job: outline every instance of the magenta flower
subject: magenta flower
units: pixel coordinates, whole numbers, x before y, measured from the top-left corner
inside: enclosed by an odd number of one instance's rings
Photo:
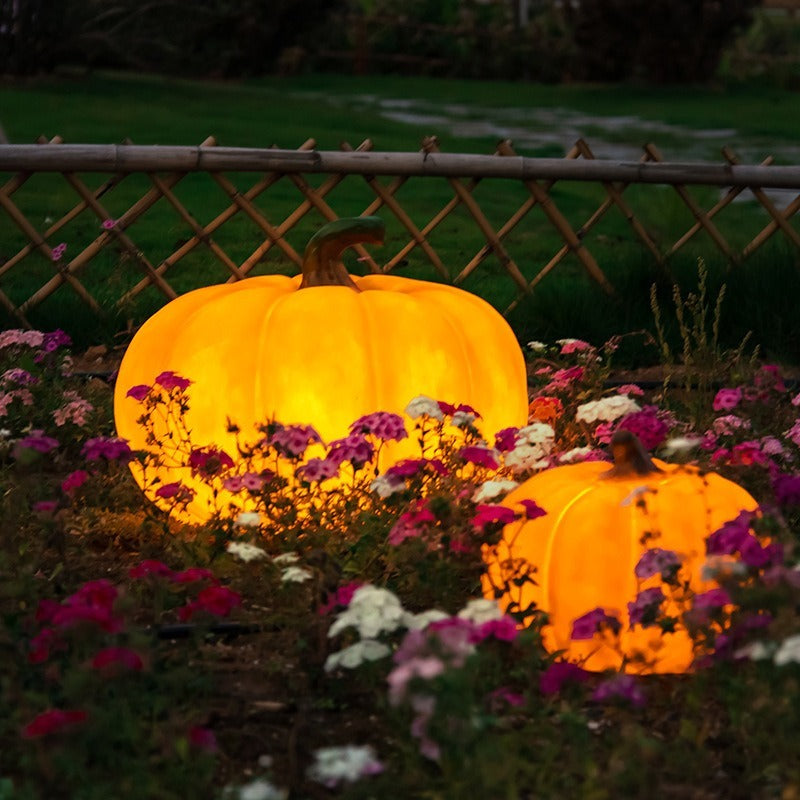
[[[478,530],[483,530],[487,525],[495,523],[500,523],[504,525],[511,523],[516,519],[516,513],[511,509],[501,505],[487,504],[480,504],[476,506],[476,512],[471,521],[473,526]]]
[[[191,380],[178,376],[174,371],[164,371],[155,378],[155,383],[168,391],[178,388],[181,392],[185,390],[192,384]]]
[[[58,507],[58,501],[54,500],[49,500],[45,501],[39,501],[34,504],[32,508],[34,512],[47,515],[54,513]]]
[[[50,656],[51,651],[57,646],[61,645],[62,641],[54,629],[50,628],[43,628],[40,632],[31,639],[28,645],[28,662],[32,664],[44,663]]]
[[[776,365],[762,365],[759,369],[754,377],[754,385],[760,389],[772,389],[777,392],[785,392],[787,389],[780,371],[780,367]]]
[[[195,601],[179,609],[179,618],[183,621],[187,621],[200,611],[219,617],[227,617],[233,609],[242,604],[241,596],[236,592],[226,587],[218,585],[204,588],[198,595]]]
[[[141,579],[149,577],[155,577],[173,579],[174,571],[161,561],[148,559],[129,569],[128,575],[132,579]]]
[[[219,746],[215,734],[211,729],[205,727],[195,726],[188,731],[188,740],[190,745],[199,750],[212,754],[219,751]]]
[[[130,397],[140,402],[144,400],[149,394],[152,387],[145,384],[140,384],[132,387],[126,392],[126,397]]]
[[[638,623],[644,627],[649,627],[656,624],[656,619],[662,602],[666,599],[661,587],[653,587],[642,591],[638,594],[635,600],[627,603],[631,628]]]
[[[507,705],[511,707],[520,707],[525,705],[525,698],[523,695],[513,691],[507,687],[503,686],[492,691],[488,696],[489,704],[491,708],[497,708],[503,705]]]
[[[740,545],[739,550],[742,561],[749,566],[759,569],[769,566],[782,563],[783,559],[783,548],[780,543],[774,542],[763,546],[755,536],[748,535]]]
[[[509,427],[501,430],[496,433],[494,446],[497,451],[504,452],[508,452],[514,450],[516,446],[516,440],[519,428],[515,427]]]
[[[557,661],[550,664],[540,677],[539,686],[541,693],[545,695],[558,694],[564,686],[571,683],[585,683],[589,678],[591,673],[576,664],[565,661]]]
[[[702,609],[719,608],[731,604],[732,601],[727,591],[723,588],[719,587],[694,596],[692,606],[696,609]]]
[[[88,472],[84,470],[76,470],[71,473],[62,481],[61,488],[66,494],[70,494],[74,492],[85,483],[89,476]]]
[[[177,501],[192,499],[190,498],[195,495],[193,490],[185,486],[180,482],[174,482],[166,484],[162,484],[154,493],[156,497],[167,499],[174,499]]]
[[[477,418],[481,418],[481,416],[474,408],[467,404],[463,404],[455,405],[441,400],[437,402],[442,413],[448,416],[452,417],[458,412],[470,414]]]
[[[111,230],[117,225],[117,220],[109,218],[103,221],[101,227],[105,230]]]
[[[137,652],[131,649],[123,647],[109,647],[101,650],[94,656],[91,662],[91,667],[96,670],[111,674],[117,673],[122,669],[132,671],[141,671],[144,666],[143,660]]]
[[[175,573],[171,576],[172,582],[180,584],[207,581],[218,583],[218,579],[209,569],[198,567],[191,567],[179,572]]]
[[[436,522],[436,518],[430,509],[426,500],[416,500],[410,510],[402,514],[389,532],[388,543],[393,546],[397,546],[407,539],[421,536],[426,530],[426,526]]]
[[[517,624],[512,617],[505,615],[499,619],[488,620],[478,626],[474,639],[477,643],[487,638],[492,637],[498,640],[507,642],[514,641],[518,634]]]
[[[350,462],[355,469],[359,469],[373,458],[375,449],[373,445],[363,434],[353,433],[348,436],[330,443],[327,459],[338,466],[345,462]]]
[[[647,550],[643,553],[634,569],[634,573],[638,579],[644,580],[656,574],[660,573],[663,579],[673,576],[681,562],[680,557],[673,551],[660,548],[652,548]]]
[[[588,640],[593,638],[595,634],[606,629],[610,630],[614,635],[618,634],[621,628],[621,623],[617,617],[608,614],[600,607],[598,607],[574,620],[571,635],[571,640]]]
[[[800,505],[800,474],[778,474],[773,478],[772,485],[778,505]]]
[[[81,710],[71,710],[51,709],[38,715],[22,729],[21,736],[26,739],[38,738],[63,732],[85,722],[88,718],[88,712]]]
[[[496,469],[499,465],[497,458],[497,453],[492,449],[476,446],[466,446],[459,451],[458,455],[467,462],[492,469]]]
[[[193,475],[201,474],[204,477],[211,477],[217,475],[226,470],[233,468],[234,463],[230,456],[222,450],[211,445],[206,447],[196,448],[192,450],[189,456],[189,465]]]
[[[656,406],[649,405],[636,412],[626,415],[619,422],[616,428],[629,430],[637,436],[646,450],[653,450],[663,443],[669,432],[670,426],[664,418],[663,412]]]
[[[58,440],[46,435],[40,430],[33,430],[29,435],[18,440],[15,445],[13,452],[14,457],[18,459],[22,451],[27,450],[32,450],[44,454],[50,452],[60,446]]]
[[[44,333],[41,348],[44,353],[51,353],[63,346],[69,346],[72,342],[71,338],[60,328],[50,332]],[[35,361],[40,361],[36,357]],[[66,249],[66,244],[63,248]]]
[[[516,504],[523,507],[526,519],[532,520],[547,515],[547,512],[538,505],[534,500],[528,499],[518,500]]]
[[[646,703],[645,694],[634,676],[622,673],[615,675],[599,684],[592,694],[592,700],[597,702],[624,701],[636,707],[643,707]]]

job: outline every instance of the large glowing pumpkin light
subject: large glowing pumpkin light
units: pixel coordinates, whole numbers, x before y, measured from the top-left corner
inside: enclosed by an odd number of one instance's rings
[[[136,423],[141,409],[126,393],[133,385],[150,384],[159,373],[170,370],[192,381],[186,423],[197,445],[214,444],[233,453],[234,440],[226,425],[229,417],[246,434],[270,418],[285,424],[312,424],[326,441],[347,435],[349,425],[359,417],[377,410],[400,413],[417,394],[472,406],[483,414],[482,430],[488,437],[501,428],[526,424],[527,388],[524,358],[515,336],[502,316],[482,299],[451,286],[381,274],[362,277],[350,275],[339,259],[343,249],[360,242],[382,243],[385,225],[377,216],[336,220],[320,229],[306,248],[301,276],[271,275],[197,289],[172,301],[145,322],[128,347],[119,370],[114,401],[116,431],[136,449],[148,449],[142,428]],[[188,510],[196,518],[208,517],[206,505],[198,500]],[[163,482],[175,481],[175,475],[158,475]]]
[[[504,608],[515,602],[524,610],[533,603],[548,614],[549,621],[543,630],[544,644],[552,652],[563,650],[566,657],[591,670],[620,669],[624,653],[626,672],[684,672],[692,665],[692,642],[684,630],[664,634],[657,626],[629,625],[628,605],[643,589],[660,585],[658,574],[639,582],[633,571],[645,550],[656,547],[677,552],[694,592],[703,592],[716,586],[701,575],[705,557],[705,538],[743,510],[752,511],[758,504],[742,487],[714,473],[704,473],[696,468],[650,459],[634,435],[620,430],[612,441],[615,466],[595,461],[555,467],[535,475],[507,495],[503,504],[518,510],[520,500],[532,499],[548,513],[533,520],[521,519],[505,527],[498,547],[486,550],[487,574],[484,580],[484,595],[491,597],[508,585],[499,600]],[[571,638],[573,621],[598,608],[621,622],[617,652],[602,636],[589,640]],[[518,586],[507,580],[521,568],[535,567],[534,581]]]

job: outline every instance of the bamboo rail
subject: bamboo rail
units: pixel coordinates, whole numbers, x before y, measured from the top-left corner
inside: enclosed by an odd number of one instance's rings
[[[96,314],[107,313],[88,275],[101,253],[110,249],[118,260],[112,272],[126,275],[127,284],[112,307],[123,309],[145,290],[156,290],[163,303],[180,295],[171,276],[176,266],[200,249],[230,282],[243,280],[274,254],[291,270],[301,263],[300,254],[287,237],[309,213],[328,221],[340,216],[332,199],[357,183],[370,196],[359,212],[364,216],[381,212],[401,229],[381,264],[363,247],[356,248],[360,260],[372,273],[391,272],[407,263],[412,253],[435,270],[440,280],[462,285],[491,257],[514,286],[516,297],[505,310],[507,314],[569,256],[606,292],[614,293],[588,237],[614,208],[663,274],[669,274],[669,259],[695,237],[704,236],[735,266],[777,234],[800,253],[800,234],[795,216],[800,210],[800,166],[775,166],[770,155],[757,165],[742,164],[730,147],[721,148],[725,163],[664,161],[656,145],[647,144],[639,161],[597,159],[582,138],[561,158],[530,158],[518,155],[509,141],[501,141],[492,155],[442,152],[435,137],[425,137],[419,152],[379,152],[368,138],[356,147],[342,142],[341,151],[319,151],[311,138],[295,149],[219,147],[211,136],[196,146],[143,146],[132,144],[64,144],[59,137],[30,145],[0,144],[0,224],[10,225],[11,236],[0,236],[0,307],[18,323],[29,328],[28,313],[59,291],[72,291]],[[635,184],[671,187],[692,218],[691,226],[670,244],[635,215],[634,202],[622,195]],[[716,219],[747,188],[770,220],[738,249],[727,240]],[[452,274],[435,247],[435,236],[453,234],[440,230],[453,214],[478,231],[483,241]],[[565,182],[596,184],[605,196],[580,225],[566,218],[554,187]],[[59,211],[56,220],[31,209],[51,207],[40,198],[30,202],[31,178],[40,173],[60,174],[78,202]],[[513,243],[516,236],[525,236],[527,216],[538,211],[564,244],[550,257],[533,259]],[[137,243],[139,226],[153,214],[170,214],[176,233],[170,252],[157,256]],[[408,181],[438,179],[448,197],[423,219],[400,198]],[[201,176],[224,205],[203,222],[181,193],[181,182],[193,173]],[[492,197],[512,197],[502,205],[503,221],[495,222],[481,193],[485,184],[500,179],[507,181]],[[148,178],[144,189],[126,195],[124,210],[113,219],[114,195],[135,174]],[[22,298],[16,280],[29,263],[45,274],[38,287]],[[727,189],[707,211],[693,190],[699,186]],[[266,196],[278,183],[299,195],[297,200],[283,198],[280,213]],[[766,189],[792,189],[799,194],[781,209],[766,194]],[[235,236],[236,258],[224,240],[224,226],[235,224],[246,233]],[[106,176],[93,190],[85,174],[101,173]],[[70,257],[62,259],[64,248],[55,245],[59,238],[69,239]],[[516,194],[508,192],[508,180],[518,183]]]
[[[499,159],[492,155],[443,153],[428,151],[418,153],[363,151],[304,151],[264,148],[107,145],[34,144],[30,145],[0,145],[0,171],[39,172],[101,172],[125,173],[166,171],[185,172],[277,172],[285,174],[311,173],[407,176],[501,178],[520,180],[548,180],[700,185],[800,189],[800,166],[772,166],[683,162],[620,161],[592,159],[536,158],[509,156]]]

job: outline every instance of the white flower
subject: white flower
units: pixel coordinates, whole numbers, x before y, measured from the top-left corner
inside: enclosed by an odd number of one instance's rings
[[[348,746],[322,748],[316,751],[314,755],[315,759],[308,771],[308,777],[329,787],[333,787],[342,782],[353,783],[365,776],[377,774],[383,770],[383,765],[377,760],[374,750],[371,746]]]
[[[394,476],[381,475],[373,480],[370,486],[370,490],[376,492],[380,498],[385,499],[393,494],[404,490],[406,486],[404,479]]]
[[[6,439],[10,439],[12,435],[12,431],[11,431],[7,429],[0,429],[0,439],[4,440]]]
[[[539,445],[549,453],[555,438],[555,433],[553,428],[549,424],[541,422],[534,422],[519,429],[516,435],[516,442],[522,444]]]
[[[303,567],[295,566],[289,566],[282,571],[281,578],[281,583],[301,583],[313,577],[313,573],[309,570]]]
[[[260,778],[240,787],[238,791],[238,796],[239,800],[285,800],[288,796],[288,791],[277,787],[265,779]]]
[[[362,639],[376,638],[381,632],[391,632],[405,626],[406,613],[396,595],[385,589],[368,584],[357,588],[347,609],[339,613],[328,631],[328,636],[332,637],[349,627],[355,627]]]
[[[252,544],[245,542],[237,542],[233,541],[226,544],[226,551],[242,560],[246,562],[268,557],[266,551]]]
[[[558,459],[560,463],[571,463],[575,461],[581,461],[595,450],[590,445],[585,447],[574,448],[559,455]]]
[[[504,615],[498,604],[495,600],[481,598],[468,601],[465,607],[456,614],[459,618],[468,620],[478,625],[494,620],[501,619]]]
[[[783,666],[791,662],[800,663],[800,634],[796,634],[785,639],[780,645],[773,659],[774,663],[779,666]]]
[[[678,454],[682,454],[692,450],[699,446],[702,440],[701,437],[688,436],[686,437],[677,437],[669,439],[663,444],[662,449],[663,454],[668,457]]]
[[[580,405],[576,411],[576,421],[590,424],[600,421],[611,422],[623,416],[640,410],[640,406],[627,395],[615,395],[603,398]]]
[[[533,470],[546,467],[548,463],[544,458],[545,454],[540,446],[536,445],[522,444],[504,455],[504,464],[515,473]]]
[[[772,658],[776,648],[774,642],[768,642],[756,641],[750,643],[735,651],[734,656],[737,658],[748,658],[751,660],[763,660]]]
[[[515,488],[519,485],[518,482],[510,480],[503,480],[491,481],[485,482],[478,487],[472,496],[472,500],[477,503],[482,503],[492,499]]]
[[[284,565],[289,565],[297,563],[300,559],[300,556],[295,552],[287,552],[273,558],[273,562],[277,565],[281,566]]]
[[[325,662],[324,669],[329,672],[340,667],[350,669],[357,667],[366,661],[374,661],[389,655],[391,651],[388,646],[374,639],[364,639],[350,646],[329,655]]]
[[[747,565],[740,561],[729,556],[723,555],[712,555],[707,557],[701,569],[701,576],[702,580],[714,581],[719,579],[737,576],[741,576],[747,573],[748,569]]]
[[[453,414],[451,422],[453,426],[461,428],[462,427],[466,427],[472,424],[476,420],[476,415],[472,413],[464,411],[457,411]]]
[[[261,521],[261,515],[257,512],[242,512],[235,518],[235,524],[245,527],[257,527]]]
[[[533,352],[537,353],[546,351],[548,346],[546,344],[539,341],[531,341],[527,343],[527,347]]]
[[[426,628],[431,624],[445,619],[449,619],[450,615],[438,609],[431,609],[415,614],[407,614],[405,621],[405,626],[410,630],[421,630]]]
[[[426,416],[434,418],[438,420],[443,420],[443,414],[438,402],[424,395],[419,395],[410,401],[405,410],[405,414],[412,419],[416,419],[422,416]]]

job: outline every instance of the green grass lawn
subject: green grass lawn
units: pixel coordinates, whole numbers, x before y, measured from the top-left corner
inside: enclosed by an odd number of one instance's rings
[[[743,85],[725,88],[562,86],[383,77],[310,75],[235,83],[202,83],[151,76],[102,73],[80,77],[63,75],[0,85],[0,121],[11,143],[30,143],[38,136],[62,136],[67,143],[197,144],[210,135],[227,146],[297,148],[311,136],[319,149],[337,149],[344,140],[354,146],[369,137],[377,150],[416,151],[424,135],[437,135],[445,152],[492,153],[500,131],[532,134],[515,145],[523,156],[562,156],[573,129],[601,147],[635,148],[652,139],[672,161],[702,156],[720,162],[719,148],[726,143],[755,160],[774,152],[777,162],[792,163],[795,132],[800,121],[800,107],[793,92]],[[662,277],[647,249],[635,239],[622,213],[613,207],[583,240],[622,297],[608,299],[588,277],[575,256],[570,254],[509,317],[521,339],[580,336],[594,340],[652,324],[648,286]],[[797,279],[798,253],[777,236],[751,259],[731,270],[703,233],[668,263],[686,292],[695,285],[697,257],[705,257],[715,288],[727,281],[729,296],[743,298],[737,305],[727,300],[722,340],[733,347],[747,329],[775,358],[792,359],[800,350],[800,341],[782,321],[800,299]],[[89,342],[146,317],[164,301],[154,289],[100,323],[93,320],[77,297],[63,286],[29,316],[40,327],[64,326],[80,341]],[[686,207],[669,187],[629,187],[625,195],[637,218],[665,249],[694,222]],[[539,208],[534,208],[504,242],[527,279],[531,280],[563,243]],[[131,228],[131,238],[155,266],[190,236],[190,231],[163,199]],[[33,224],[43,230],[75,203],[75,194],[60,175],[36,175],[13,198]],[[486,242],[462,206],[428,237],[453,278]],[[120,253],[108,247],[78,275],[104,307],[141,279],[141,271]],[[445,179],[416,179],[403,186],[396,195],[421,229],[453,195]],[[200,223],[210,221],[229,203],[223,192],[205,175],[191,175],[176,186],[176,194]],[[526,189],[513,181],[485,180],[474,193],[489,221],[498,229],[527,197]],[[206,248],[199,248],[165,275],[178,292],[225,279],[228,271]],[[606,197],[600,185],[574,183],[559,183],[552,192],[553,201],[577,230]],[[504,310],[518,293],[492,253],[462,285]],[[742,248],[769,219],[755,202],[733,204],[714,221],[734,248]],[[26,300],[53,272],[53,265],[37,255],[0,277],[0,287],[16,304]],[[213,237],[238,264],[264,239],[261,230],[239,214]],[[339,217],[361,213],[374,197],[361,177],[348,178],[326,198]],[[303,197],[285,178],[255,202],[272,224],[279,224]],[[100,219],[85,212],[52,237],[51,245],[64,240],[72,257],[98,234]],[[101,199],[112,218],[122,214],[149,186],[146,176],[130,176]],[[385,262],[408,240],[403,227],[384,209],[388,233],[385,247],[375,251],[376,261]],[[4,214],[0,218],[0,262],[12,256],[27,241]],[[418,247],[409,254],[400,274],[434,280],[442,279]],[[323,220],[313,211],[286,237],[298,253]],[[294,264],[275,248],[254,272],[294,272]],[[717,190],[694,188],[693,195],[705,209],[713,206]],[[246,190],[258,176],[230,175],[240,190]],[[83,179],[93,187],[103,178],[86,174]],[[661,288],[668,302],[672,289],[667,281]]]

